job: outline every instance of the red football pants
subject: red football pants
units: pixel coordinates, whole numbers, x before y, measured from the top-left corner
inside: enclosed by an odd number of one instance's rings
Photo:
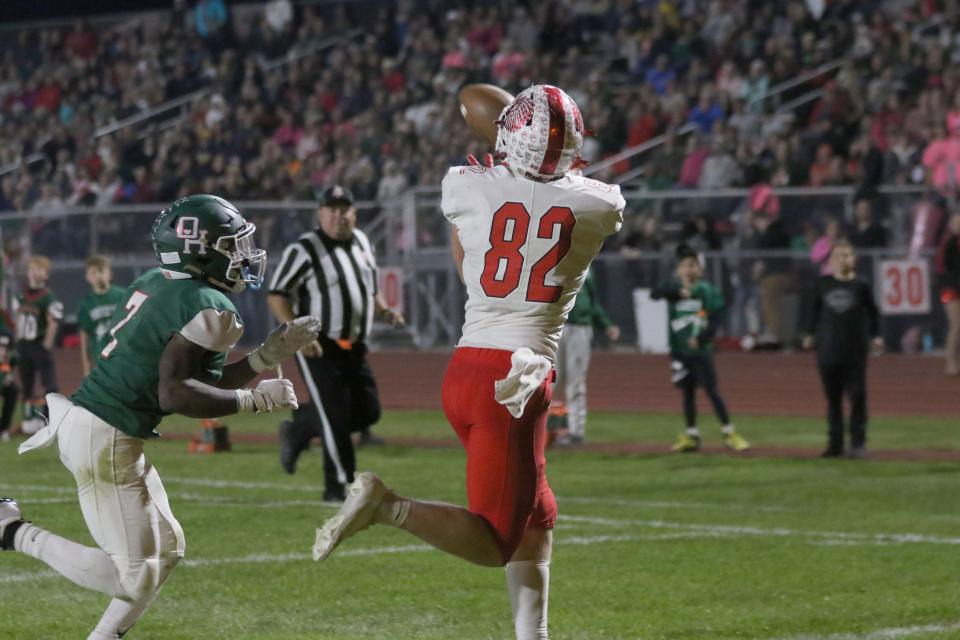
[[[468,509],[488,522],[493,531],[504,562],[510,561],[527,528],[553,529],[557,514],[556,500],[546,478],[545,448],[547,436],[546,423],[552,392],[552,375],[531,396],[521,417],[516,419],[494,397],[494,382],[506,378],[511,366],[511,352],[503,350],[463,347],[456,349],[447,369],[442,388],[442,400],[445,413],[467,453],[467,483]]]

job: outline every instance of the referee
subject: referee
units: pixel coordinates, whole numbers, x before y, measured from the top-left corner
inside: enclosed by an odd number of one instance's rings
[[[352,482],[356,465],[351,433],[358,432],[369,434],[369,428],[379,420],[381,411],[375,379],[366,359],[366,342],[375,316],[388,321],[397,329],[405,324],[402,316],[388,309],[377,289],[377,269],[372,247],[366,235],[356,228],[356,210],[351,192],[342,186],[334,186],[318,194],[321,205],[317,211],[318,228],[303,234],[286,249],[270,283],[268,304],[276,320],[282,323],[308,314],[322,319],[321,329],[317,340],[297,354],[296,358],[311,399],[294,411],[292,420],[280,424],[281,464],[287,473],[294,473],[298,456],[308,448],[312,436],[320,436],[324,445],[325,501],[338,502],[344,500],[346,483]]]

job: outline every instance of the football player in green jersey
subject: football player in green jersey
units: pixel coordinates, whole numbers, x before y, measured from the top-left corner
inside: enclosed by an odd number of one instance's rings
[[[80,328],[81,348],[81,357],[84,375],[89,375],[91,368],[91,363],[95,362],[100,352],[106,345],[109,338],[108,334],[116,307],[126,298],[124,288],[112,285],[112,272],[110,259],[103,255],[92,255],[86,261],[86,279],[93,291],[80,301],[77,313],[77,322]]]
[[[10,440],[10,428],[20,389],[16,383],[14,371],[16,365],[15,338],[13,333],[4,326],[0,326],[0,400],[2,400],[2,408],[0,408],[0,442],[6,442]]]
[[[253,244],[254,225],[246,221],[232,204],[216,196],[195,195],[178,200],[160,214],[153,228],[153,248],[161,267],[147,272],[131,284],[94,367],[72,398],[50,394],[50,423],[20,446],[20,453],[57,443],[62,462],[75,475],[82,513],[97,547],[86,547],[23,520],[16,501],[0,498],[0,549],[20,551],[42,561],[77,584],[113,597],[89,639],[119,639],[143,614],[184,552],[184,534],[172,512],[160,477],[144,455],[144,440],[158,436],[156,428],[163,417],[172,413],[201,418],[298,407],[291,382],[283,379],[264,379],[252,389],[243,387],[265,369],[274,367],[316,338],[320,322],[308,316],[280,326],[262,345],[239,361],[224,365],[227,354],[242,336],[243,324],[227,294],[259,286],[267,256]]]
[[[718,314],[724,309],[724,299],[720,291],[702,279],[703,269],[696,251],[682,243],[676,250],[677,265],[675,278],[653,289],[651,298],[668,300],[669,339],[672,362],[673,382],[681,389],[687,429],[673,447],[673,451],[688,452],[699,450],[700,436],[696,420],[696,406],[695,393],[698,386],[703,388],[713,405],[716,414],[721,423],[724,443],[728,447],[737,451],[749,449],[749,443],[737,433],[731,422],[724,402],[718,391],[713,356],[713,340],[717,327]]]
[[[55,363],[52,352],[58,326],[63,314],[62,304],[47,286],[51,265],[50,260],[46,256],[34,255],[27,262],[27,287],[16,297],[16,328],[18,367],[23,390],[24,406],[21,430],[29,436],[35,433],[44,425],[48,411],[42,396],[57,392],[57,379]],[[43,394],[34,396],[34,386],[38,377],[44,389]]]

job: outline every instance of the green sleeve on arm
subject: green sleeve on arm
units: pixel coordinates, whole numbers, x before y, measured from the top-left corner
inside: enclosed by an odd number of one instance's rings
[[[652,299],[656,300],[663,299],[672,302],[680,299],[680,284],[675,280],[668,280],[657,286],[653,287],[650,294]]]
[[[704,282],[705,287],[704,298],[704,306],[706,311],[711,314],[720,312],[725,308],[725,300],[721,291],[717,288]]]
[[[581,295],[587,295],[590,307],[590,318],[591,324],[595,325],[605,330],[612,324],[605,310],[600,303],[596,288],[596,284],[591,272],[586,278]]]
[[[604,330],[610,327],[612,323],[608,315],[605,310],[596,299],[593,308],[593,322],[599,327]]]
[[[95,330],[90,318],[88,307],[88,298],[84,298],[80,303],[77,312],[77,324],[81,330],[91,335]]]

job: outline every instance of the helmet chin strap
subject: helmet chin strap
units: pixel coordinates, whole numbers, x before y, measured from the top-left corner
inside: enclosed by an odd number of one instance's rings
[[[213,277],[207,276],[206,281],[222,290],[232,293],[240,293],[246,288],[247,284],[243,281],[236,281],[233,285],[229,285]]]

